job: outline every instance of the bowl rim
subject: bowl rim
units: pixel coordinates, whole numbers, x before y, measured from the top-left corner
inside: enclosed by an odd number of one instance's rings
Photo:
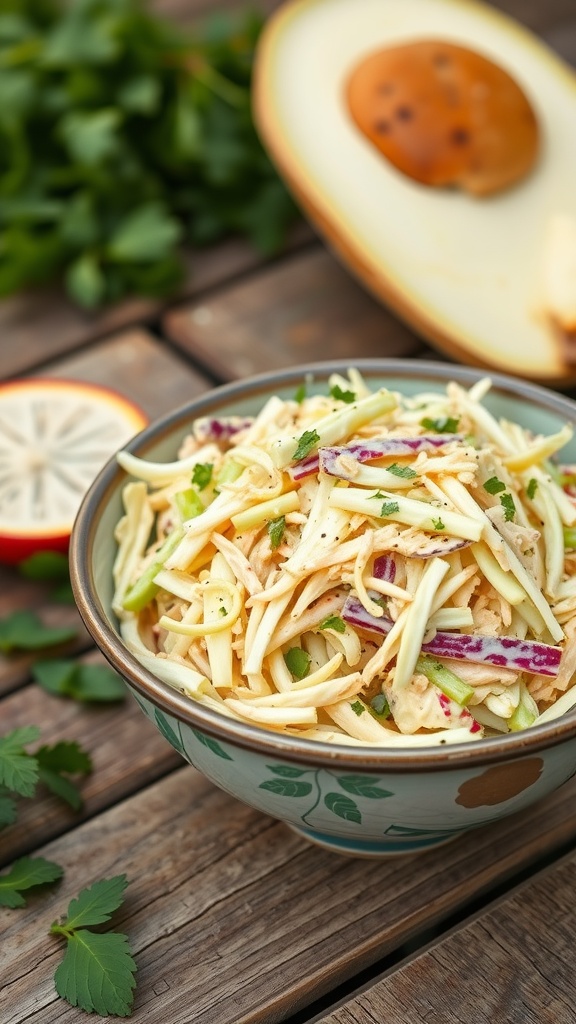
[[[103,467],[84,496],[73,527],[69,552],[71,584],[78,609],[86,628],[109,663],[143,697],[160,710],[203,733],[246,750],[303,764],[326,768],[337,762],[339,769],[377,774],[451,770],[455,767],[468,768],[516,759],[567,742],[576,737],[576,709],[557,719],[521,732],[486,738],[463,744],[387,750],[325,743],[282,734],[220,715],[165,683],[143,667],[127,649],[113,627],[96,591],[92,562],[92,556],[99,513],[128,474],[119,467],[115,454]],[[212,388],[150,423],[123,448],[142,457],[151,447],[200,416],[211,414],[230,401],[268,395],[281,387],[301,384],[304,379],[324,380],[332,373],[344,374],[353,366],[366,378],[391,376],[437,384],[453,380],[467,386],[488,376],[499,393],[537,405],[572,422],[576,421],[576,403],[571,399],[532,382],[506,375],[437,361],[380,358],[376,359],[345,359],[321,361],[263,373]]]

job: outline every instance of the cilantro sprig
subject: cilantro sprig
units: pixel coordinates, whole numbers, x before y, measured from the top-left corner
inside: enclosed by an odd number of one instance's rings
[[[129,1016],[134,996],[136,964],[131,954],[128,938],[125,934],[113,931],[95,932],[91,930],[93,926],[108,922],[113,914],[123,903],[125,889],[128,883],[125,874],[103,879],[84,889],[69,903],[65,917],[51,925],[50,934],[66,941],[66,953],[55,973],[54,980],[57,993],[73,1006],[103,1015]]]
[[[262,147],[251,117],[251,83],[253,56],[263,19],[255,14],[218,20],[192,36],[147,10],[136,0],[67,3],[62,0],[30,0],[15,6],[0,36],[0,62],[5,112],[0,161],[0,296],[59,277],[75,302],[90,309],[130,294],[163,295],[175,290],[183,276],[182,243],[204,245],[232,232],[245,235],[265,254],[277,250],[297,209]]]

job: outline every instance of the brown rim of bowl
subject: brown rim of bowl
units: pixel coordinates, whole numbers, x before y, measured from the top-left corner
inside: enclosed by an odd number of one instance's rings
[[[372,748],[339,746],[284,735],[221,716],[182,694],[151,674],[127,651],[111,626],[95,591],[91,557],[99,511],[125,475],[113,457],[102,469],[85,496],[76,518],[70,545],[70,568],[73,591],[82,618],[90,634],[109,662],[144,697],[157,707],[201,731],[242,748],[300,763],[328,766],[337,761],[341,769],[361,769],[374,773],[448,770],[456,765],[468,769],[497,761],[510,760],[569,741],[576,736],[576,711],[570,712],[555,721],[518,733],[461,744],[413,750],[376,751]],[[469,368],[425,361],[359,359],[315,363],[259,375],[218,387],[152,423],[127,445],[126,449],[141,456],[160,440],[200,416],[215,413],[224,402],[270,394],[282,386],[298,386],[306,375],[320,382],[333,372],[345,373],[352,364],[367,378],[391,376],[434,383],[453,381],[469,386],[486,375]],[[576,406],[571,400],[530,382],[495,373],[489,376],[499,393],[535,404],[570,421],[576,420]]]

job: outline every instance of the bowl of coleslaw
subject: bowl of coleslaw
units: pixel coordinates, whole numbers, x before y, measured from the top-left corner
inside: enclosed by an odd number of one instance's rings
[[[569,399],[524,381],[446,364],[394,360],[358,361],[354,364],[322,363],[263,375],[215,389],[146,428],[103,469],[83,501],[71,539],[71,576],[79,610],[96,643],[126,681],[141,709],[182,756],[219,787],[332,851],[378,857],[427,849],[522,809],[557,788],[576,772],[576,444],[572,436],[576,405]]]

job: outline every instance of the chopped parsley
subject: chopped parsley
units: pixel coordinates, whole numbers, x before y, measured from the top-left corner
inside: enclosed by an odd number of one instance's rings
[[[459,422],[459,418],[445,416],[434,419],[426,417],[421,420],[421,426],[439,433],[453,433],[457,431]]]
[[[527,489],[527,494],[528,498],[532,500],[535,496],[538,486],[538,482],[535,478],[531,478],[528,484]]]
[[[495,495],[502,491],[506,489],[505,483],[499,480],[495,475],[484,482],[483,486],[486,491],[491,495]]]
[[[351,708],[358,717],[364,712],[365,708],[364,704],[358,700],[350,704]]]
[[[396,501],[384,501],[381,508],[380,515],[383,517],[395,514],[399,512],[399,503]]]
[[[372,495],[369,496],[371,501],[371,499],[377,499],[381,500],[385,498],[385,497],[384,493],[379,490],[377,492]]]
[[[337,384],[330,387],[330,394],[334,399],[342,401],[347,404],[350,404],[355,401],[356,397],[355,392],[348,390],[344,390]]]
[[[508,493],[500,496],[500,502],[504,510],[504,518],[506,522],[513,520],[516,512],[515,504],[512,495]]]
[[[317,431],[313,429],[304,432],[299,439],[293,457],[293,461],[298,461],[303,459],[310,454],[315,445],[320,441],[320,436]]]
[[[340,616],[336,615],[330,615],[321,622],[319,628],[322,629],[331,629],[338,633],[344,633],[346,629],[346,624]]]
[[[396,463],[395,463],[387,467],[387,471],[400,478],[411,479],[417,476],[416,471],[409,466],[402,466]]]
[[[279,517],[269,521],[267,525],[267,531],[269,536],[271,549],[276,550],[280,545],[283,539],[285,528],[285,515],[278,516]]]
[[[432,524],[433,522],[434,529],[439,531],[445,529],[445,525],[440,517],[439,519],[432,519]]]
[[[307,396],[306,384],[302,382],[296,390],[294,394],[294,400],[300,405]]]
[[[211,482],[214,468],[212,463],[199,463],[194,466],[192,477],[192,483],[198,487],[200,491],[204,490]]]
[[[297,647],[289,649],[284,656],[284,660],[293,677],[299,680],[305,678],[309,671],[311,659],[310,655],[304,649]]]

